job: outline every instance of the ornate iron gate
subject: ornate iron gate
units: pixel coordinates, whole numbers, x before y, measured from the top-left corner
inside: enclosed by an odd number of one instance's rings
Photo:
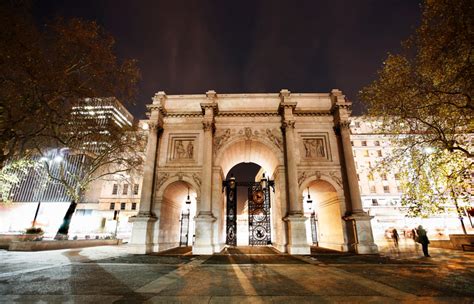
[[[189,230],[189,222],[190,212],[188,211],[187,213],[183,211],[181,215],[181,221],[180,219],[181,224],[180,231],[180,247],[183,246],[188,246]]]
[[[256,246],[268,245],[271,244],[271,235],[270,212],[270,192],[269,187],[262,188],[262,182],[256,182],[254,183],[250,183],[248,189],[248,203],[249,225],[249,245]]]
[[[224,185],[226,190],[227,203],[226,205],[227,209],[226,220],[226,244],[228,245],[237,246],[237,239],[236,235],[237,227],[237,213],[236,215],[237,207],[237,184],[234,177],[231,177],[228,181],[224,181]]]

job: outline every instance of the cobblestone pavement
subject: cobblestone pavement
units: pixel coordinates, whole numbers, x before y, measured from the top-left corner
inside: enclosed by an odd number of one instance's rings
[[[311,256],[292,256],[277,253],[273,248],[240,247],[227,249],[213,256],[193,256],[188,248],[151,255],[129,255],[125,246],[106,246],[102,247],[38,252],[16,252],[0,251],[0,303],[7,303],[234,303],[438,303],[474,303],[474,253],[455,251],[431,249],[432,258],[423,258],[415,251],[408,248],[382,248],[380,255],[364,255],[344,254],[314,249]]]

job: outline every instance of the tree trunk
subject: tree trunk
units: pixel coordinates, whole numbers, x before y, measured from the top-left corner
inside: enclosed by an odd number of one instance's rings
[[[72,200],[68,209],[64,217],[63,222],[58,231],[55,237],[55,240],[60,240],[67,239],[68,232],[71,219],[75,211],[77,204],[74,199]]]
[[[455,205],[458,215],[459,219],[461,223],[461,224],[464,234],[467,234],[466,228],[463,220],[463,215],[461,209],[460,210],[458,203],[457,204],[457,199],[456,197],[454,201]]]

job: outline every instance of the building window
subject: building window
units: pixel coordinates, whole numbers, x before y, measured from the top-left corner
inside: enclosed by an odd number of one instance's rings
[[[402,189],[400,185],[397,185],[397,190],[400,194],[402,191]]]
[[[136,210],[137,204],[138,203],[132,203],[131,208],[131,210]]]
[[[110,203],[110,207],[109,208],[110,210],[114,210],[115,208],[115,203]]]
[[[376,189],[375,185],[371,185],[370,188],[370,192],[372,193],[376,193]]]
[[[360,128],[360,122],[355,122],[355,126],[356,128]]]
[[[360,181],[360,177],[358,173],[357,176],[358,181]]]
[[[369,157],[369,151],[367,150],[363,150],[363,156],[365,157]]]
[[[398,173],[394,174],[395,180],[400,180],[400,175],[401,174]]]
[[[134,195],[138,195],[139,191],[139,184],[134,184],[133,193]]]
[[[376,146],[380,146],[380,141],[374,141],[374,145]]]
[[[126,203],[121,203],[120,208],[120,210],[125,210],[126,208]]]
[[[122,191],[122,195],[127,195],[128,193],[128,186],[129,186],[128,184],[124,184],[123,187]]]
[[[369,181],[374,181],[374,177],[372,173],[369,173],[367,177]]]
[[[384,172],[381,176],[382,178],[382,180],[386,181],[387,180],[387,176]]]
[[[372,206],[378,206],[379,204],[377,199],[372,199]]]
[[[390,189],[388,185],[384,186],[383,185],[384,193],[390,193]]]
[[[362,141],[361,144],[363,146],[367,146],[367,141]]]
[[[382,157],[383,155],[382,154],[382,150],[377,150],[377,153],[378,157]]]
[[[354,146],[354,142],[352,140],[351,142],[351,146]]]
[[[117,195],[118,191],[118,184],[113,184],[112,196],[113,195]]]

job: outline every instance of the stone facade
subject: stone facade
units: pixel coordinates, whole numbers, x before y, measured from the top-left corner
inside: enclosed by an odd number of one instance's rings
[[[153,103],[149,105],[148,138],[145,167],[138,215],[131,218],[133,226],[130,248],[135,254],[160,251],[179,245],[179,215],[187,207],[193,218],[192,246],[194,254],[210,254],[221,251],[225,244],[225,197],[222,186],[222,181],[232,167],[243,162],[257,163],[275,183],[271,212],[272,244],[278,250],[292,254],[308,254],[310,249],[307,239],[306,217],[304,211],[306,188],[317,201],[314,206],[318,211],[320,224],[324,224],[321,246],[360,253],[373,253],[378,251],[373,239],[369,216],[363,211],[350,139],[349,121],[351,104],[338,89],[329,93],[301,94],[282,90],[275,94],[219,94],[210,90],[204,95],[169,95],[159,91],[153,98]],[[186,198],[186,189],[189,206],[182,204]]]

